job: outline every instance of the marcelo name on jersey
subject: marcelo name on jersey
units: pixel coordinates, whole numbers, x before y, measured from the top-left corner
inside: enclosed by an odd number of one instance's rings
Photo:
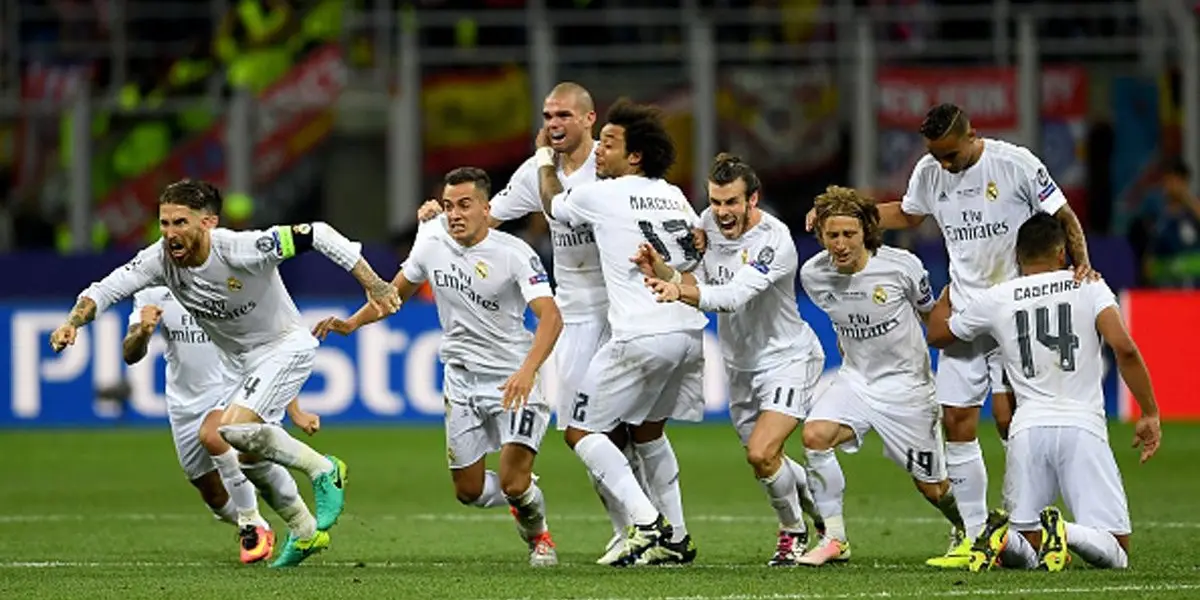
[[[670,198],[629,196],[629,202],[630,208],[635,211],[642,210],[677,210],[686,212],[686,208],[680,205],[679,199]]]
[[[451,264],[449,272],[434,268],[432,282],[434,286],[458,291],[472,302],[489,311],[498,311],[500,307],[497,301],[493,298],[485,298],[472,288],[474,276],[466,272],[456,264]],[[476,269],[487,269],[481,262]],[[485,278],[486,271],[479,275]]]
[[[959,242],[969,242],[1008,235],[1010,228],[1005,220],[993,221],[987,221],[984,211],[969,209],[961,210],[961,225],[947,223],[944,227],[943,234],[948,241]]]

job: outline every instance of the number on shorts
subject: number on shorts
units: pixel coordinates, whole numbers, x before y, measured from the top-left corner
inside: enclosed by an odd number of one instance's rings
[[[243,387],[245,398],[249,399],[255,392],[260,382],[260,378],[256,377],[251,377],[244,382]]]
[[[1058,331],[1056,335],[1050,335],[1050,309],[1041,306],[1035,310],[1036,339],[1041,345],[1058,353],[1060,369],[1070,372],[1076,369],[1076,352],[1079,346],[1079,337],[1073,333],[1071,307],[1070,303],[1060,303],[1056,306]],[[1021,310],[1015,313],[1019,350],[1023,374],[1029,378],[1035,377],[1036,373],[1030,337],[1029,311]]]
[[[586,394],[581,392],[577,394],[577,399],[573,406],[572,417],[575,421],[581,422],[585,420],[586,416],[586,408],[588,404],[589,398]]]
[[[681,234],[674,238],[683,251],[685,259],[691,261],[699,260],[702,256],[695,246],[695,241],[687,222],[682,219],[669,219],[661,223],[666,232],[672,234]],[[637,222],[638,226],[646,240],[662,257],[664,261],[671,261],[671,254],[663,240],[655,232],[653,224],[649,221],[642,220]]]
[[[534,414],[525,408],[520,410],[521,415],[518,423],[516,410],[510,414],[510,432],[514,432],[517,435],[524,437],[531,437],[535,421]]]
[[[786,396],[785,406],[789,408],[793,407],[793,402],[795,394],[795,388],[788,388]],[[778,405],[785,399],[783,394],[784,388],[776,388],[773,399],[773,404]]]
[[[932,475],[933,463],[933,453],[930,451],[915,451],[911,447],[907,451],[906,471],[913,473],[914,464],[922,470],[926,476]]]

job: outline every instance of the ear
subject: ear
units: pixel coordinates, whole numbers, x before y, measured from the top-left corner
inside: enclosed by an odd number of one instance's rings
[[[752,194],[748,200],[749,206],[752,208],[756,208],[759,201],[759,197],[760,193],[757,191]]]
[[[641,152],[631,152],[627,154],[627,161],[629,165],[634,166],[640,166],[642,156]]]
[[[201,219],[201,225],[206,228],[211,229],[217,227],[219,224],[219,216],[214,214],[204,214]]]

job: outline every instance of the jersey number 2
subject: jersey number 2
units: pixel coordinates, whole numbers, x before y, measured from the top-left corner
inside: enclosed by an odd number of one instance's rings
[[[686,221],[682,219],[672,219],[661,222],[664,230],[670,234],[681,234],[674,238],[682,249],[686,260],[695,261],[701,258],[700,252],[696,249],[694,239]],[[637,222],[638,226],[646,240],[665,261],[671,261],[671,254],[665,243],[655,232],[653,224],[649,221],[642,220]]]
[[[1050,309],[1045,307],[1040,307],[1035,310],[1036,340],[1043,346],[1058,353],[1060,368],[1068,373],[1076,369],[1076,351],[1079,346],[1079,337],[1073,333],[1071,304],[1061,303],[1056,305],[1058,332],[1055,336],[1050,334]],[[1028,378],[1035,378],[1036,372],[1031,345],[1029,314],[1027,310],[1019,310],[1015,315],[1019,349],[1023,373]]]

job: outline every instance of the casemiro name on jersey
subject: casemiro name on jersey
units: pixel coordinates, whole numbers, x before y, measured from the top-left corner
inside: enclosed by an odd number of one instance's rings
[[[1079,288],[1081,284],[1073,280],[1066,281],[1058,281],[1032,286],[1025,286],[1013,288],[1013,297],[1015,301],[1019,301],[1027,299],[1034,299],[1054,295]]]

